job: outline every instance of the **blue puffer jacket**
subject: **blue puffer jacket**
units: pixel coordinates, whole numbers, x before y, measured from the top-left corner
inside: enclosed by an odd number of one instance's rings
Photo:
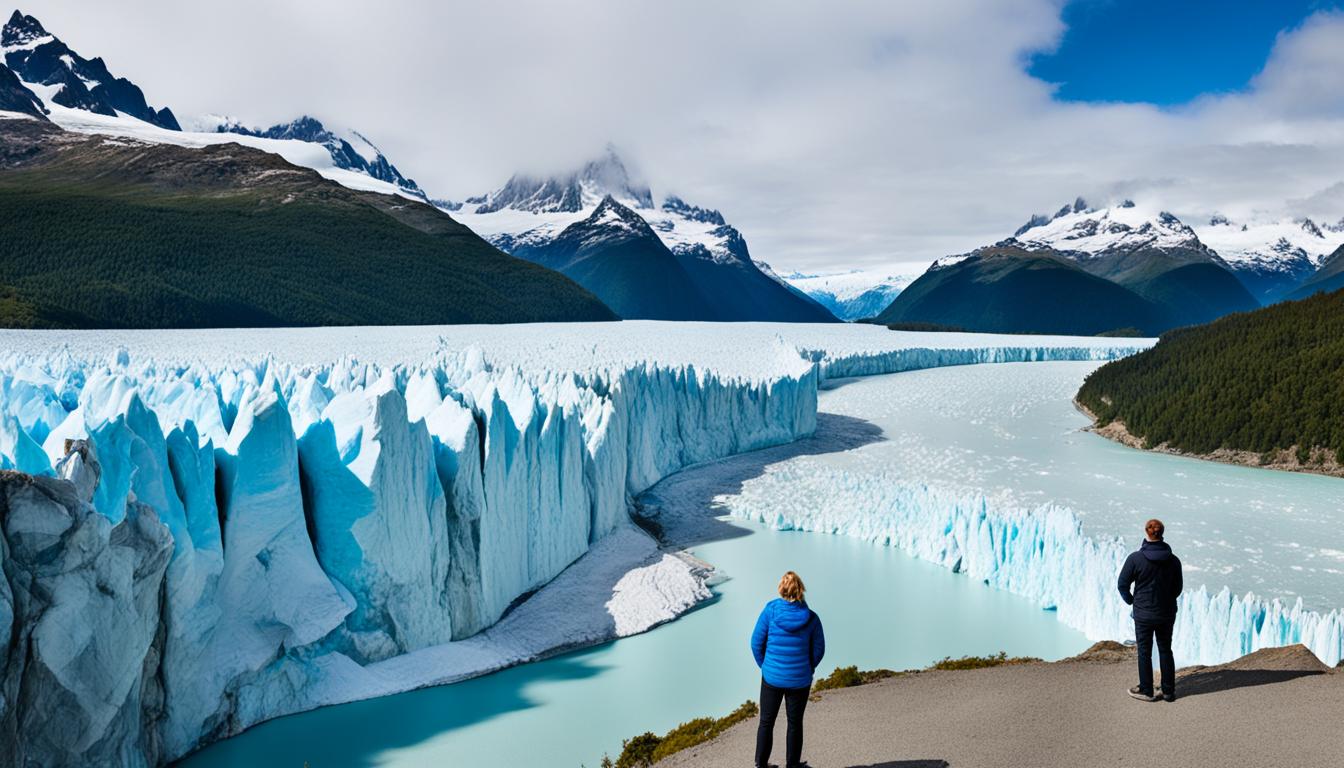
[[[810,687],[814,672],[824,656],[825,643],[821,620],[805,603],[775,599],[768,603],[761,612],[751,638],[752,652],[766,682],[778,688],[791,689]]]

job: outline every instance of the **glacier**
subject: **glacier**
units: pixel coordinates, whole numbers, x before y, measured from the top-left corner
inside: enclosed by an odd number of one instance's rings
[[[0,625],[11,639],[0,664],[0,719],[6,763],[159,765],[269,718],[319,706],[458,679],[655,626],[709,597],[705,572],[657,546],[627,515],[631,498],[683,467],[797,439],[815,430],[819,387],[829,378],[995,361],[1114,358],[1146,347],[1152,340],[897,333],[878,327],[629,323],[479,327],[0,333],[0,565]]]

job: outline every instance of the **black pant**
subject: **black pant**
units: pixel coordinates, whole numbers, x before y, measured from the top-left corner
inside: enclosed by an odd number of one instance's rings
[[[1159,662],[1161,673],[1161,689],[1164,695],[1175,695],[1175,667],[1172,649],[1172,639],[1174,619],[1154,621],[1135,620],[1136,647],[1138,652],[1139,684],[1140,691],[1151,696],[1154,691],[1152,660],[1152,648],[1154,636],[1158,648]]]
[[[758,768],[765,768],[768,764],[773,745],[773,733],[781,702],[785,702],[787,721],[786,752],[786,768],[795,768],[800,765],[803,739],[803,717],[811,687],[792,689],[776,688],[763,680],[761,684],[760,703],[760,716],[758,728],[755,762]]]

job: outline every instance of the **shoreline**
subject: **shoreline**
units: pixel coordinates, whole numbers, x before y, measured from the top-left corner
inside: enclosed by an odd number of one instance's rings
[[[1096,416],[1074,397],[1072,401],[1076,409],[1093,422],[1082,430],[1095,434],[1103,438],[1140,451],[1194,459],[1230,465],[1300,474],[1307,474],[1344,479],[1344,464],[1334,461],[1318,466],[1304,465],[1297,461],[1294,449],[1280,449],[1275,461],[1263,464],[1260,453],[1223,448],[1204,454],[1184,451],[1172,448],[1165,443],[1150,448],[1144,446],[1144,439],[1129,432],[1123,421],[1117,419],[1104,426],[1098,426]]]

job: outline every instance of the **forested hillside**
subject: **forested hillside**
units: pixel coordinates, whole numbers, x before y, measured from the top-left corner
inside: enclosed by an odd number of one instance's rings
[[[197,149],[106,140],[64,132],[33,120],[9,120],[0,125],[0,221],[7,222],[0,243],[0,327],[218,327],[480,323],[615,319],[611,311],[585,289],[557,273],[502,253],[437,209],[406,198],[347,189],[267,153],[232,144]]]
[[[1148,448],[1162,446],[1182,452],[1208,455],[1220,450],[1256,453],[1264,465],[1296,461],[1306,469],[1337,467],[1344,454],[1344,290],[1225,317],[1210,324],[1170,331],[1149,351],[1105,365],[1092,374],[1078,393],[1078,402],[1095,416],[1099,427],[1119,422]]]

